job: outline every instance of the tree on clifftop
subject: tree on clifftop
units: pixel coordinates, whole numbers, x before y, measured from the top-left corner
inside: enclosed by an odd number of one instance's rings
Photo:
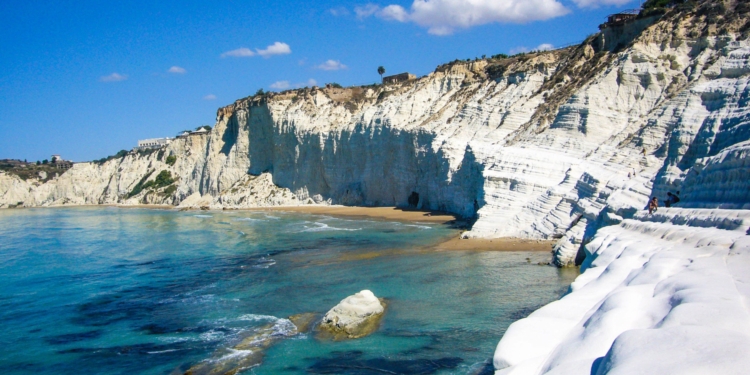
[[[381,76],[381,82],[383,77],[383,75],[386,71],[384,67],[383,66],[379,66],[377,70],[379,75]]]

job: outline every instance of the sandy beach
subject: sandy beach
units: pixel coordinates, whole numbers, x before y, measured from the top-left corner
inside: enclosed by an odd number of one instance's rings
[[[459,235],[449,240],[439,244],[435,248],[435,250],[446,251],[542,251],[551,252],[552,248],[556,241],[542,240],[533,240],[507,237],[505,238],[483,239],[473,238],[465,239],[461,239]]]
[[[323,206],[310,205],[306,206],[286,206],[244,209],[255,211],[280,211],[339,216],[360,217],[378,218],[390,220],[417,222],[439,223],[448,224],[457,220],[456,216],[446,213],[405,209],[393,207],[363,207],[341,206]]]

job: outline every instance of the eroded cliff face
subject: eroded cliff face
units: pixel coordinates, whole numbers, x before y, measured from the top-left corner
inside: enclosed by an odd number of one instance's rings
[[[747,7],[743,2],[703,2],[691,9],[674,9],[648,27],[638,22],[638,36],[632,40],[633,29],[608,30],[606,44],[598,34],[577,47],[505,59],[450,63],[415,81],[383,87],[299,90],[243,99],[219,110],[212,133],[178,139],[164,149],[144,154],[135,153],[102,164],[80,163],[58,178],[41,185],[0,174],[0,205],[38,206],[69,204],[125,204],[154,203],[189,206],[242,207],[319,203],[406,206],[415,192],[419,208],[447,211],[477,220],[466,237],[496,237],[559,238],[555,260],[558,265],[572,264],[583,243],[601,226],[617,223],[643,209],[651,195],[664,199],[668,191],[681,191],[682,207],[749,208],[750,194],[748,174],[750,47],[748,42]],[[177,179],[173,185],[130,195],[136,185],[153,179],[164,169]],[[169,155],[177,156],[174,166],[165,163]]]

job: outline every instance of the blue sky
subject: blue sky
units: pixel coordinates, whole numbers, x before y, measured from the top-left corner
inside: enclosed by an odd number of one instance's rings
[[[423,76],[448,61],[536,48],[541,45],[559,46],[580,41],[595,31],[609,13],[639,6],[639,0],[405,0],[367,1],[131,1],[124,3],[101,1],[41,1],[27,2],[4,0],[0,9],[0,158],[44,159],[55,153],[76,161],[97,159],[134,146],[138,139],[174,135],[179,131],[207,124],[214,125],[216,109],[262,89],[279,91],[283,88],[336,82],[346,86],[378,82],[377,66],[384,65],[388,74],[407,71]]]

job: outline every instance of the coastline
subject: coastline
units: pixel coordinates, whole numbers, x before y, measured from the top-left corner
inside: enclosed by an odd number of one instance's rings
[[[510,237],[494,238],[490,239],[484,238],[472,238],[464,239],[459,235],[435,246],[434,249],[440,251],[496,251],[505,252],[522,251],[545,252],[551,252],[556,241],[552,240],[536,240]]]
[[[305,205],[301,206],[281,206],[250,208],[239,209],[242,211],[274,211],[291,212],[324,215],[332,215],[349,217],[372,218],[411,222],[422,222],[429,223],[450,224],[454,223],[460,225],[466,223],[454,215],[448,213],[431,211],[406,209],[395,207],[364,207],[332,205]]]
[[[237,211],[258,211],[303,213],[317,215],[328,215],[346,217],[368,218],[416,223],[424,223],[450,225],[457,229],[468,229],[469,223],[452,214],[443,212],[400,208],[396,207],[367,207],[332,205],[302,205],[300,206],[278,206],[247,208],[237,209]],[[428,248],[433,251],[551,251],[556,240],[541,240],[510,237],[494,238],[461,238],[461,233],[455,234],[457,235]],[[119,204],[105,204],[101,205],[65,205],[44,207],[40,208],[101,207],[111,207],[131,209],[181,210],[177,206],[150,204],[127,205]],[[196,208],[190,208],[191,211],[203,211]],[[221,211],[221,209],[211,209],[210,211]]]

